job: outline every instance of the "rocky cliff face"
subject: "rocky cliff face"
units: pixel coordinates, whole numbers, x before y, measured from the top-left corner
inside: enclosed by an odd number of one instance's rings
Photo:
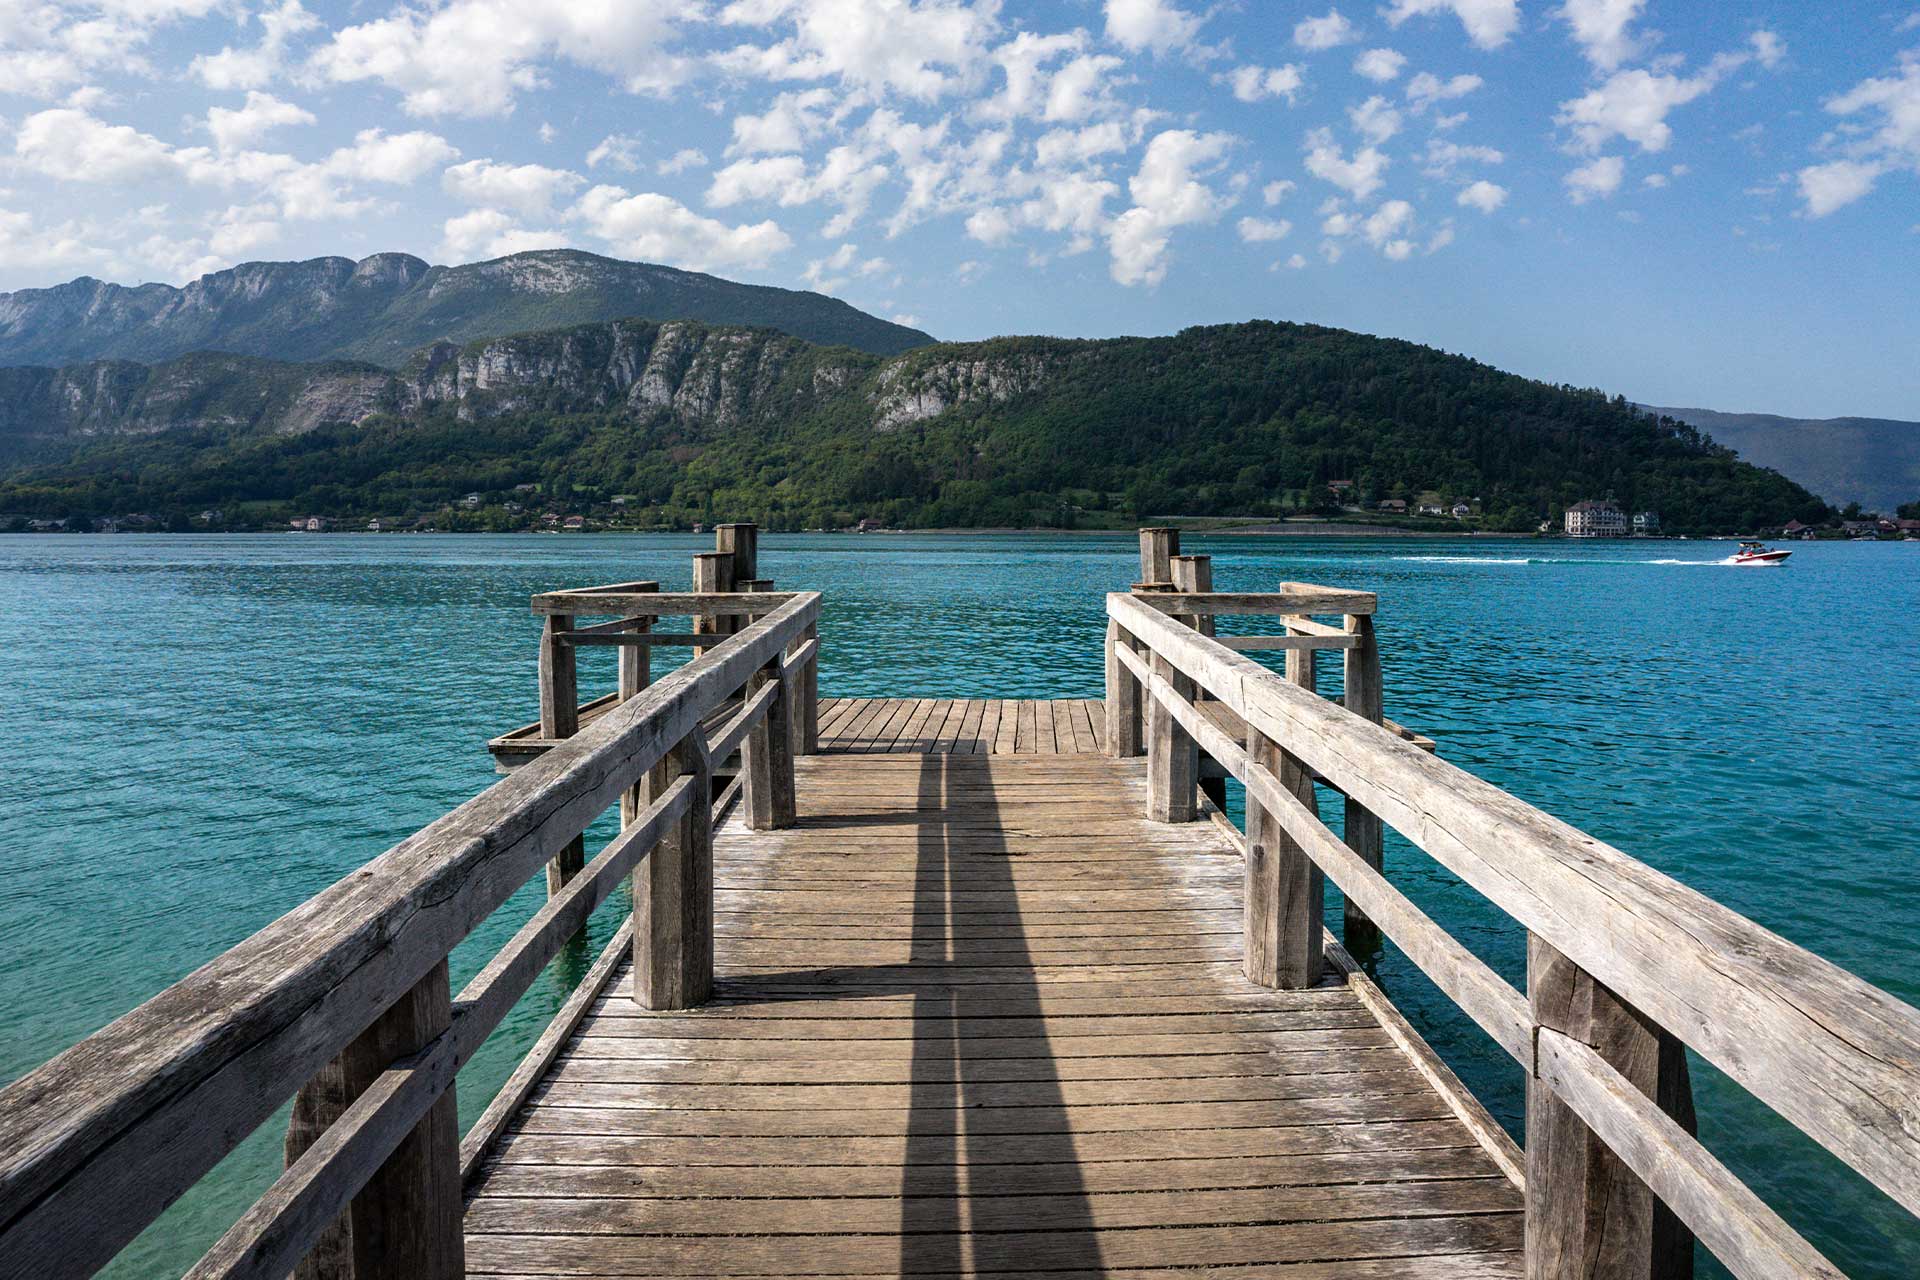
[[[836,399],[886,433],[958,408],[986,409],[1041,390],[1071,356],[1057,351],[1006,353],[962,347],[881,360],[843,349],[821,349],[778,333],[674,322],[621,321],[468,343],[436,342],[396,372],[364,363],[293,364],[209,353],[151,366],[117,361],[60,368],[0,368],[0,459],[53,455],[101,437],[185,429],[268,435],[298,435],[328,424],[358,425],[380,414],[404,419],[449,413],[466,422],[525,412],[622,412],[644,420],[666,415],[696,432],[723,432],[758,420],[791,422]]]
[[[996,407],[1040,389],[1068,357],[1054,353],[1008,353],[975,354],[962,348],[951,358],[910,357],[892,361],[876,378],[871,396],[877,429],[887,431],[937,416],[957,406]]]
[[[816,343],[891,355],[932,341],[925,333],[895,325],[818,294],[746,285],[651,264],[631,263],[568,250],[527,252],[483,263],[438,268],[410,255],[384,252],[359,261],[330,256],[301,262],[249,263],[200,278],[181,288],[153,283],[130,288],[85,277],[56,287],[0,294],[0,365],[61,365],[105,359],[164,361],[197,351],[219,351],[283,360],[360,359],[399,368],[417,349],[442,338],[457,342],[632,317],[773,328]]]
[[[110,435],[140,435],[175,429],[215,429],[271,435],[297,435],[327,424],[359,424],[381,413],[404,418],[446,412],[467,421],[537,410],[568,412],[625,411],[639,417],[670,415],[690,428],[722,431],[771,412],[798,413],[860,384],[877,362],[856,352],[826,351],[766,330],[725,330],[694,324],[625,321],[467,344],[435,343],[398,372],[362,364],[295,365],[240,356],[201,355],[153,366],[108,361],[63,368],[0,368],[0,457],[24,457]]]

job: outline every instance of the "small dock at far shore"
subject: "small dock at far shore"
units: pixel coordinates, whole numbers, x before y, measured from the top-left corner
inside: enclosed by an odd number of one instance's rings
[[[1207,556],[1180,555],[1176,530],[1142,530],[1139,580],[1107,594],[1102,698],[839,697],[819,680],[833,615],[822,595],[763,578],[756,529],[723,524],[683,593],[643,579],[536,595],[538,719],[491,739],[494,785],[0,1094],[0,1278],[91,1275],[290,1100],[283,1173],[190,1272],[193,1279],[454,1280],[458,1277],[1111,1276],[1137,1280],[1684,1280],[1700,1244],[1742,1279],[1842,1274],[1697,1141],[1688,1052],[1710,1063],[1911,1212],[1920,1212],[1920,1012],[1447,761],[1445,746],[1389,718],[1381,652],[1393,639],[1390,600],[1301,582],[1218,590]],[[1506,1053],[1528,1081],[1524,1144],[1505,1133],[1353,957],[1394,946]],[[459,1126],[460,1069],[602,906],[618,896],[632,911],[475,1123]],[[1491,969],[1403,893],[1385,856],[1388,829],[1485,897],[1529,939],[1524,990]],[[499,953],[455,991],[447,956],[479,923],[536,878],[548,896]],[[580,652],[613,648],[613,688],[583,694]],[[617,835],[589,852],[587,831],[617,809]]]

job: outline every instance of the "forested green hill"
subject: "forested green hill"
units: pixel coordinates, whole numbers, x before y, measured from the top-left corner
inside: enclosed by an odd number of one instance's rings
[[[225,511],[265,521],[292,513],[416,517],[477,492],[478,507],[439,522],[508,528],[551,510],[612,514],[644,527],[750,517],[771,528],[834,527],[865,516],[908,527],[1104,524],[1157,515],[1277,516],[1331,507],[1330,480],[1353,480],[1353,500],[1431,497],[1474,503],[1479,527],[1528,531],[1578,498],[1612,496],[1625,508],[1658,510],[1670,531],[1741,531],[1824,516],[1825,504],[1782,476],[1746,464],[1687,425],[1641,413],[1620,397],[1532,381],[1429,348],[1326,328],[1263,322],[1192,329],[1172,337],[1079,341],[1023,337],[927,346],[891,358],[811,345],[775,332],[626,321],[432,349],[398,372],[339,365],[313,370],[306,390],[287,389],[302,367],[203,361],[208,375],[258,380],[261,394],[186,395],[166,365],[151,372],[177,399],[260,408],[167,423],[147,397],[135,436],[96,421],[64,457],[17,469],[0,482],[0,513]]]

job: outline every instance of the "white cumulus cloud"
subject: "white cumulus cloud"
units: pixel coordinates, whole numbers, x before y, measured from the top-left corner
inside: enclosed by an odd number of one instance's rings
[[[1796,176],[1807,215],[1821,218],[1868,194],[1883,175],[1900,169],[1920,174],[1920,56],[1908,56],[1894,74],[1869,78],[1824,103],[1827,112],[1846,119],[1851,131],[1840,135],[1840,158],[1803,168]]]
[[[1509,194],[1505,188],[1486,180],[1477,180],[1461,190],[1456,199],[1460,206],[1473,208],[1484,214],[1491,214],[1505,203]]]
[[[1602,156],[1569,172],[1564,179],[1571,201],[1576,204],[1583,204],[1591,200],[1611,197],[1618,189],[1624,177],[1625,167],[1624,159],[1618,156]]]
[[[414,115],[498,116],[511,112],[519,95],[543,84],[542,68],[549,60],[564,60],[614,77],[630,92],[658,91],[677,83],[686,71],[684,61],[666,50],[682,15],[699,10],[656,0],[596,0],[590,3],[532,4],[517,0],[455,0],[435,8],[398,8],[385,17],[341,29],[309,59],[314,73],[336,83],[378,81],[401,93],[405,110]]]
[[[1406,64],[1407,58],[1397,51],[1389,48],[1373,48],[1362,53],[1355,59],[1354,73],[1377,83],[1390,82],[1399,76]]]
[[[1286,64],[1278,67],[1247,65],[1235,69],[1224,77],[1238,101],[1251,103],[1274,97],[1284,97],[1291,105],[1304,83],[1303,70],[1296,64]]]
[[[448,167],[442,177],[443,188],[457,199],[472,206],[511,211],[527,218],[543,218],[551,214],[557,202],[567,198],[584,183],[584,179],[572,172],[534,164],[512,165],[477,159]]]
[[[212,107],[207,114],[207,129],[222,152],[242,149],[276,128],[316,123],[316,117],[305,109],[263,92],[249,91],[241,108]]]
[[[1149,50],[1160,53],[1187,48],[1196,38],[1203,19],[1166,0],[1105,0],[1106,31],[1108,38],[1128,49],[1137,52]]]
[[[1310,174],[1344,190],[1356,199],[1366,200],[1382,186],[1385,172],[1390,163],[1388,157],[1374,147],[1363,147],[1348,158],[1326,129],[1319,129],[1308,135],[1305,167]]]
[[[1355,132],[1371,144],[1384,143],[1400,131],[1402,120],[1400,113],[1382,96],[1374,95],[1349,110],[1349,118]]]
[[[792,240],[773,220],[733,226],[695,213],[671,198],[657,193],[630,194],[619,186],[595,186],[583,196],[574,210],[578,219],[620,256],[695,269],[759,267],[792,247]]]
[[[1183,226],[1214,221],[1233,204],[1235,196],[1218,190],[1203,180],[1219,170],[1236,139],[1224,133],[1199,133],[1188,130],[1167,130],[1152,138],[1138,170],[1128,185],[1134,204],[1114,221],[1108,232],[1112,278],[1121,285],[1157,285],[1165,277],[1172,231]]]
[[[1518,0],[1394,0],[1387,14],[1390,24],[1397,27],[1411,17],[1451,12],[1460,20],[1473,43],[1486,50],[1502,46],[1517,28],[1519,20]]]
[[[1359,32],[1346,17],[1335,8],[1324,15],[1300,21],[1293,29],[1293,41],[1297,46],[1310,51],[1321,51],[1358,40]]]
[[[1292,231],[1292,222],[1283,219],[1275,220],[1248,216],[1240,219],[1237,228],[1240,238],[1247,243],[1266,243],[1280,240]]]
[[[1565,0],[1558,14],[1569,26],[1574,39],[1594,66],[1609,71],[1616,69],[1621,63],[1639,52],[1641,42],[1628,30],[1646,4],[1644,0]]]

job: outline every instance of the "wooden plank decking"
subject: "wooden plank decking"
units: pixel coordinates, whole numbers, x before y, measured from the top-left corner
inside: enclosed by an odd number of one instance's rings
[[[820,750],[824,753],[923,753],[1044,755],[1097,753],[1103,748],[1104,704],[1092,699],[1035,700],[1029,699],[841,698],[820,700]]]
[[[466,1264],[471,1275],[715,1276],[1032,1274],[1162,1276],[1171,1268],[1253,1267],[1233,1275],[1304,1279],[1519,1276],[1520,1196],[1376,1019],[1343,985],[1290,993],[1256,988],[1240,975],[1240,859],[1212,825],[1145,823],[1143,764],[1093,754],[1095,724],[1085,703],[943,702],[866,706],[852,698],[822,709],[824,755],[798,760],[799,826],[749,833],[735,816],[715,837],[717,1002],[689,1013],[647,1013],[632,1003],[624,972],[606,990],[469,1189]]]

